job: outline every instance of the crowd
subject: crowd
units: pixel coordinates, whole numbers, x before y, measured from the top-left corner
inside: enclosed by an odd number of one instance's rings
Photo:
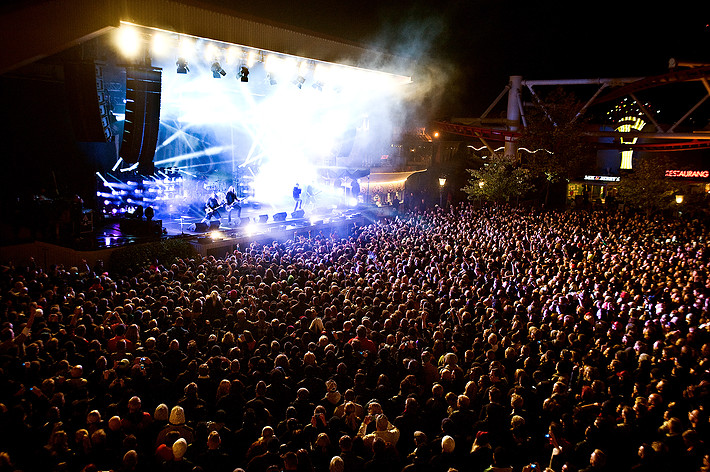
[[[359,227],[347,238],[326,235],[264,245],[254,243],[223,258],[159,261],[138,271],[118,275],[89,267],[5,266],[0,274],[0,471],[224,471],[269,472],[522,471],[709,470],[707,397],[710,384],[710,338],[708,334],[710,229],[705,221],[603,212],[550,212],[497,207],[478,209],[465,205],[419,212]]]

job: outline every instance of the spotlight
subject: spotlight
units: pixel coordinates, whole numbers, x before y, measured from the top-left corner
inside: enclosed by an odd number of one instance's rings
[[[248,82],[249,70],[246,66],[242,66],[239,71],[238,76],[239,77],[241,82]]]
[[[179,57],[176,63],[177,67],[177,73],[182,74],[187,74],[189,71],[188,64],[187,60],[181,57]]]
[[[319,81],[316,82],[312,84],[312,86],[315,89],[319,91],[322,91],[323,89],[323,83]]]
[[[305,81],[305,79],[303,76],[299,75],[293,80],[293,84],[297,86],[300,90]]]
[[[269,82],[272,86],[277,84],[277,81],[273,74],[267,74],[267,78]]]
[[[216,60],[212,65],[211,68],[212,73],[214,78],[221,78],[221,76],[225,76],[226,72]]]

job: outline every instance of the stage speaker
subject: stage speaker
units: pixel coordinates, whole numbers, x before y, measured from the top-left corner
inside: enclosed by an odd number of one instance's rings
[[[292,218],[303,218],[305,213],[304,210],[300,209],[291,213]]]
[[[112,140],[112,134],[109,115],[111,107],[109,93],[105,90],[103,75],[104,65],[100,63],[88,62],[68,63],[64,64],[65,78],[65,87],[71,111],[71,117],[76,140],[80,142],[106,142]]]
[[[273,221],[277,221],[282,222],[286,220],[287,214],[286,212],[281,212],[273,215]]]
[[[138,163],[138,173],[145,175],[152,175],[154,171],[153,159],[158,137],[161,95],[161,69],[129,67],[126,70],[126,110],[122,143],[119,155],[125,163],[130,164]]]
[[[268,214],[261,214],[263,215],[259,215],[258,219],[258,223],[260,223],[262,224],[267,222],[268,220]]]
[[[235,225],[240,227],[248,225],[251,222],[249,217],[241,217],[243,218],[238,218],[239,222]]]
[[[209,227],[207,224],[208,223],[200,222],[196,222],[194,225],[194,231],[197,232],[207,232]]]
[[[218,230],[220,227],[220,221],[218,220],[211,220],[209,224],[209,230]]]

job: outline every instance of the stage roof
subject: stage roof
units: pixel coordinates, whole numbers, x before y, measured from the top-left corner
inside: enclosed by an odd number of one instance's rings
[[[60,52],[120,27],[123,22],[228,43],[327,62],[343,64],[407,76],[412,74],[413,62],[365,46],[257,18],[195,2],[163,0],[51,0],[13,9],[0,15],[0,40],[7,46],[0,57],[0,74],[7,72]]]

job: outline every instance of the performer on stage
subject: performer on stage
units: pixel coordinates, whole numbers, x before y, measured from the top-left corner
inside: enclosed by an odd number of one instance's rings
[[[305,192],[305,202],[308,209],[312,211],[315,206],[316,200],[316,196],[319,192],[316,191],[313,183],[309,183],[306,187]]]
[[[236,214],[237,218],[241,218],[241,207],[239,204],[239,200],[237,196],[235,191],[234,186],[230,186],[227,191],[225,197],[226,207],[228,215],[228,222],[231,223],[231,215],[233,210],[236,210]]]
[[[295,212],[296,211],[302,207],[302,202],[301,195],[302,191],[298,182],[296,184],[293,189],[293,197],[295,201],[295,206],[293,211]]]
[[[360,186],[358,181],[357,179],[353,179],[351,185],[351,197],[355,199],[357,201],[359,201],[360,190]]]
[[[216,192],[213,193],[208,199],[206,203],[205,210],[205,216],[202,221],[204,223],[208,223],[214,218],[219,221],[221,216],[218,210],[221,206]]]

